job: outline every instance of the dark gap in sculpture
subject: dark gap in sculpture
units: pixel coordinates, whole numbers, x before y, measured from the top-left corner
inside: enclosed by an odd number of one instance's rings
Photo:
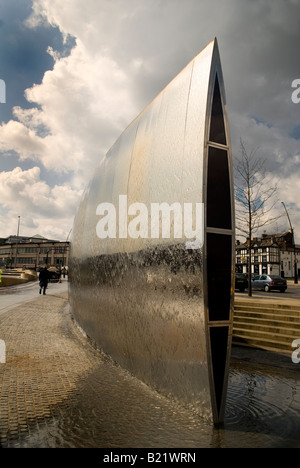
[[[214,384],[216,403],[218,414],[220,414],[222,399],[224,383],[225,372],[227,355],[228,339],[228,327],[223,326],[221,327],[210,327],[210,333],[211,349],[213,372]]]
[[[209,321],[230,320],[231,280],[232,256],[232,238],[228,235],[213,234],[209,233],[207,236],[207,273],[208,293]]]
[[[207,232],[207,283],[211,364],[215,403],[217,413],[214,417],[215,423],[221,421],[224,408],[222,406],[225,375],[228,347],[229,327],[217,322],[230,321],[231,301],[232,261],[232,235],[219,233]],[[207,228],[232,230],[231,195],[231,189],[228,156],[228,150],[215,147],[214,143],[226,146],[227,142],[222,102],[218,77],[216,74],[214,88],[210,124],[207,171]]]
[[[211,117],[210,136],[209,138],[211,142],[213,142],[225,145],[227,144],[226,140],[226,136],[224,120],[222,105],[220,90],[218,76],[216,75],[214,90],[213,97],[212,110]]]
[[[211,147],[209,147],[208,158],[207,194],[207,226],[211,227],[227,229],[231,229],[232,224],[231,213],[230,181],[229,176],[228,159],[227,150]]]

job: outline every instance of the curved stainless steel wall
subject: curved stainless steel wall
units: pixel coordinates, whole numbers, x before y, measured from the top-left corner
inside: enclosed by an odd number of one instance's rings
[[[222,73],[217,44],[215,39],[161,92],[123,133],[101,162],[83,197],[76,216],[73,229],[70,265],[70,302],[77,322],[98,347],[137,377],[166,395],[175,398],[203,416],[212,419],[216,423],[222,422],[224,414],[232,325],[234,232],[233,191],[230,144]],[[188,249],[184,238],[176,238],[171,230],[170,238],[132,237],[117,233],[116,237],[99,238],[96,230],[100,217],[96,208],[102,203],[110,203],[118,208],[121,195],[127,195],[127,205],[142,203],[150,210],[151,203],[204,203],[204,244],[199,248]]]

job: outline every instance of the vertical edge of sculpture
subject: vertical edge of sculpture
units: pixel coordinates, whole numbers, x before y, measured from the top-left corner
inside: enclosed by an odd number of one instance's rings
[[[210,376],[213,417],[215,424],[221,424],[224,419],[229,368],[232,332],[234,289],[234,263],[235,227],[232,160],[227,110],[222,72],[217,44],[216,40],[212,62],[208,100],[206,129],[207,133],[206,163],[206,242],[205,246],[206,266],[205,271],[207,286],[206,292],[207,320],[208,331],[207,336],[209,351],[209,372]]]
[[[231,152],[228,121],[222,72],[216,38],[194,60],[188,64],[127,128],[102,160],[82,199],[74,222],[70,260],[70,303],[76,321],[97,346],[136,377],[165,395],[170,396],[217,425],[223,422],[224,418],[231,344],[233,309],[234,255],[234,206]],[[183,211],[177,216],[175,208],[204,205],[203,242],[198,245],[190,241],[184,223]],[[152,235],[157,226],[151,218],[153,207],[170,208],[164,213],[170,224],[169,235]],[[162,233],[165,219],[158,220]],[[113,228],[117,228],[117,233],[109,235]],[[107,232],[100,231],[106,223]],[[110,215],[102,216],[112,208]]]

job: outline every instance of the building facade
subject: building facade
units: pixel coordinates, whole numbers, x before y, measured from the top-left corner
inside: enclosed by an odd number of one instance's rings
[[[283,233],[272,235],[280,247],[281,272],[281,276],[290,278],[294,277],[295,273],[295,262],[296,265],[298,276],[300,276],[300,245],[294,244],[292,231],[288,231]],[[271,236],[263,235],[266,237],[270,237]]]
[[[14,236],[0,239],[0,267],[9,268],[22,268],[38,270],[41,267],[45,265],[49,266],[60,266],[58,267],[68,266],[69,260],[69,251],[70,241],[62,242],[55,240],[50,240],[38,235],[32,237]]]
[[[278,244],[271,240],[262,240],[254,237],[251,247],[251,274],[267,274],[280,275],[280,248]],[[249,260],[249,240],[243,244],[237,242],[236,249],[236,271],[242,273],[248,273],[249,268],[248,264]]]
[[[263,234],[261,238],[253,238],[251,245],[251,273],[256,274],[267,274],[280,275],[286,278],[293,278],[295,274],[295,262],[297,266],[298,277],[300,274],[300,245],[294,245],[293,240],[293,235],[291,231],[277,234]],[[249,239],[244,243],[236,242],[236,272],[248,273]]]

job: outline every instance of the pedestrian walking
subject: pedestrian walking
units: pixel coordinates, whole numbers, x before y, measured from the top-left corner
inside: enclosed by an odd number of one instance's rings
[[[39,278],[39,282],[40,288],[39,293],[40,295],[43,290],[43,295],[45,295],[48,284],[49,278],[49,273],[47,267],[45,267],[40,271]]]

